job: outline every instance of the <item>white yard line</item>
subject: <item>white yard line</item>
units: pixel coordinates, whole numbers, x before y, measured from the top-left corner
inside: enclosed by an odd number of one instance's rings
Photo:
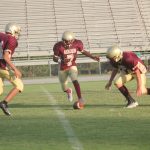
[[[76,135],[73,129],[72,128],[70,123],[65,116],[65,115],[61,110],[61,109],[57,104],[57,102],[51,94],[46,89],[42,87],[42,88],[44,92],[48,97],[48,99],[50,103],[51,104],[55,106],[53,107],[52,107],[55,112],[56,112],[57,116],[65,131],[68,138],[68,142],[69,141],[71,145],[73,150],[84,150],[83,146],[82,145]]]

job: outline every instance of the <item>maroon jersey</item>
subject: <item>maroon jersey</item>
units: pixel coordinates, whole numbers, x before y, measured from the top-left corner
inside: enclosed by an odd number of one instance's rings
[[[134,52],[129,52],[130,51],[126,52],[123,52],[123,58],[118,62],[111,61],[112,66],[116,68],[120,68],[118,69],[125,71],[126,73],[133,72],[133,73],[137,70],[135,69],[139,69],[141,73],[146,73],[146,71],[147,71],[145,66],[143,62]]]
[[[82,41],[78,40],[75,39],[70,47],[71,48],[66,48],[63,42],[61,41],[55,44],[53,48],[54,54],[54,55],[59,57],[62,59],[60,60],[64,60],[65,58],[69,59],[69,62],[66,64],[63,63],[65,62],[61,61],[60,69],[63,70],[69,69],[72,66],[76,66],[77,51],[81,51],[79,52],[83,51],[83,45]]]
[[[8,51],[10,55],[10,60],[14,52],[16,47],[18,46],[18,42],[17,42],[16,38],[8,34],[2,33],[0,33],[0,68],[5,69],[6,69],[7,63],[6,65],[6,61],[3,59],[3,55],[5,51]]]

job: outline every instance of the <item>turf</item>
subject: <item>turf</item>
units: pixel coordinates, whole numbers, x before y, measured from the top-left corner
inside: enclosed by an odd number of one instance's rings
[[[66,95],[61,91],[59,83],[53,84],[29,85],[25,85],[25,89],[23,93],[19,94],[9,105],[13,117],[7,117],[0,110],[0,150],[150,150],[150,127],[149,129],[150,122],[150,96],[144,96],[137,98],[135,94],[135,81],[126,85],[140,104],[140,106],[134,109],[128,109],[124,108],[126,103],[122,95],[113,86],[111,91],[106,91],[104,88],[106,81],[98,81],[96,82],[80,82],[83,95],[86,100],[86,107],[82,110],[73,110],[72,107],[73,102],[71,103],[66,100]],[[6,86],[4,96],[10,90],[11,86]],[[74,96],[74,102],[77,98],[73,88]],[[79,145],[75,146],[78,138]],[[2,95],[0,99],[4,99]],[[149,80],[147,85],[150,85]],[[69,84],[73,89],[72,84]]]

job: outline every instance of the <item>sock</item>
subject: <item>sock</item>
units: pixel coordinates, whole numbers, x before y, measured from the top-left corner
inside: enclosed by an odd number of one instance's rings
[[[80,86],[77,80],[76,80],[74,81],[73,82],[74,88],[75,88],[78,99],[81,99],[81,93]]]
[[[135,101],[131,96],[127,88],[123,85],[122,87],[118,88],[120,92],[124,95],[128,102],[135,102]]]

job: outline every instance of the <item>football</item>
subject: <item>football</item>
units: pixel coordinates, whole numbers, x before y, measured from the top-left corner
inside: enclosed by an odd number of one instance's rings
[[[84,108],[84,104],[83,104],[78,101],[77,101],[73,104],[73,108],[76,109],[83,109]]]

